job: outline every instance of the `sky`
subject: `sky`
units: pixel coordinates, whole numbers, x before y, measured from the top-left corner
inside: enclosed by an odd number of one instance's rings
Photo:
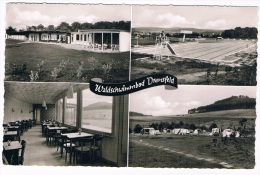
[[[170,115],[187,114],[189,109],[197,108],[197,107],[211,104],[218,100],[221,100],[232,96],[245,95],[252,98],[256,98],[256,87],[252,86],[203,86],[197,85],[193,86],[185,85],[179,85],[177,90],[165,90],[163,86],[159,86],[150,88],[140,91],[134,93],[130,95],[130,111],[142,113],[148,115],[159,116],[166,115]]]
[[[187,27],[205,29],[221,29],[219,30],[227,29],[231,29],[237,27],[257,27],[258,23],[258,7],[236,7],[228,6],[230,7],[222,6],[166,6],[133,6],[132,11],[133,16],[132,19],[132,28],[141,27],[156,27],[169,28],[180,27],[185,28]]]
[[[38,26],[40,23],[46,27],[50,25],[58,26],[61,22],[67,22],[70,24],[76,21],[82,23],[84,22],[93,23],[100,21],[121,21],[119,20],[130,21],[131,19],[131,7],[124,5],[93,5],[71,4],[30,4],[20,3],[16,4],[12,3],[6,4],[6,28],[10,26],[15,27],[13,28],[19,29],[26,28],[26,26],[31,26],[33,25]]]

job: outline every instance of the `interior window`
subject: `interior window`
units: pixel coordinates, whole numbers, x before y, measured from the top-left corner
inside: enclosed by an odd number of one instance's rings
[[[110,97],[97,95],[92,92],[88,89],[84,89],[82,93],[83,95],[82,116],[82,128],[98,131],[108,133],[112,133],[112,113],[113,97]]]
[[[58,100],[57,105],[57,121],[61,123],[62,121],[63,106],[63,99],[59,99],[61,100]]]
[[[66,108],[64,122],[65,124],[73,126],[76,126],[77,112],[77,93],[74,93],[73,96],[73,98],[67,98]]]

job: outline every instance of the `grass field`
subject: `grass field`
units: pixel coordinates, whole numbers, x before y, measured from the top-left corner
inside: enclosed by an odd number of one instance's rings
[[[156,136],[137,136],[130,135],[129,160],[129,166],[136,167],[162,167],[185,168],[225,168],[218,163],[224,162],[230,164],[234,168],[250,169],[254,168],[255,163],[254,150],[254,138],[239,138],[235,141],[229,141],[225,145],[221,140],[221,138],[218,138],[216,143],[213,143],[211,137],[201,136],[182,136],[178,135]],[[167,151],[172,149],[174,152]],[[146,145],[153,145],[153,147]],[[184,156],[186,155],[190,157]],[[140,143],[142,144],[135,144]],[[209,160],[211,161],[204,161]]]
[[[121,82],[129,80],[129,52],[117,53],[102,53],[90,52],[82,50],[74,50],[51,44],[31,43],[24,43],[22,44],[14,44],[6,46],[5,59],[5,81],[31,81],[30,77],[31,71],[39,73],[39,78],[34,81],[42,81],[47,82],[51,81],[64,82],[88,82],[92,78],[102,78],[106,82]],[[7,41],[8,43],[12,43],[14,41]]]
[[[6,40],[6,45],[10,45],[14,44],[23,43],[25,41],[19,40]]]
[[[174,155],[170,153],[164,151],[149,147],[141,145],[138,145],[132,142],[130,142],[129,147],[130,152],[129,153],[129,167],[137,167],[154,168],[158,167],[163,168],[221,168],[223,167],[219,165],[214,163],[209,163],[205,161],[200,161],[195,159],[187,158],[181,155]]]

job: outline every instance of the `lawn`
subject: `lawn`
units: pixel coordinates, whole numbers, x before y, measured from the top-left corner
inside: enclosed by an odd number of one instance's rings
[[[115,53],[99,53],[80,50],[67,49],[57,45],[44,44],[38,43],[23,43],[25,44],[7,45],[5,54],[6,58],[5,73],[5,81],[39,81],[48,82],[52,81],[59,82],[88,82],[92,78],[102,78],[106,82],[121,82],[128,81],[129,77],[129,66],[130,54],[129,52]],[[35,75],[37,71],[38,76]]]
[[[163,150],[161,150],[154,148],[141,145],[131,142],[129,144],[129,167],[135,167],[156,168],[223,168],[222,166],[216,163],[211,163],[201,160],[201,161],[194,158],[189,158],[182,155],[167,152]],[[156,139],[152,139],[157,141],[158,143],[159,141],[160,140]]]
[[[225,144],[221,140],[221,138],[218,138],[216,144],[212,143],[212,138],[208,136],[184,136],[168,134],[169,135],[161,135],[157,137],[153,136],[130,136],[129,159],[129,166],[137,167],[162,167],[185,168],[224,168],[216,163],[225,162],[234,166],[233,168],[237,168],[250,169],[254,168],[255,163],[254,148],[254,138],[239,138],[235,141],[229,141]],[[133,143],[133,139],[138,142],[147,143],[155,146],[159,146],[187,154],[195,156],[196,158],[213,159],[215,163],[212,163],[187,157],[179,154],[163,151],[165,150],[158,151],[158,148],[149,147],[144,145]]]
[[[25,41],[19,40],[13,40],[9,39],[7,40],[6,41],[6,45],[9,45],[16,44],[24,42]]]

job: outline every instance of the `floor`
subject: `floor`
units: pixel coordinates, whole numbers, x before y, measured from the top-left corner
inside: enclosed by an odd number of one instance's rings
[[[65,160],[64,156],[60,158],[60,151],[57,151],[57,147],[52,145],[47,145],[46,140],[46,139],[42,134],[41,130],[41,126],[38,125],[33,127],[26,132],[21,136],[21,140],[25,140],[26,141],[26,145],[24,157],[24,165],[28,166],[28,165],[49,166],[79,166],[81,165],[76,165],[72,163],[69,163],[69,161],[65,162]],[[96,161],[94,164],[87,163],[81,164],[84,166],[111,166],[105,163]]]

